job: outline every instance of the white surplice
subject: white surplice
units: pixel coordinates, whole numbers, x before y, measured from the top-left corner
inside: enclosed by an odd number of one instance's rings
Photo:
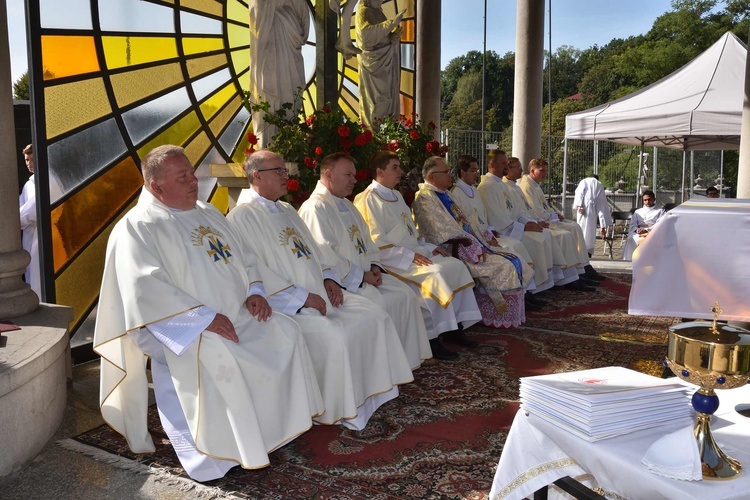
[[[623,251],[622,260],[632,260],[633,253],[640,243],[643,237],[635,232],[638,229],[646,229],[648,232],[664,214],[663,208],[655,205],[651,207],[644,206],[636,210],[632,215],[629,227],[629,231]]]
[[[31,258],[25,272],[25,280],[36,294],[41,298],[40,265],[38,245],[36,199],[35,177],[33,174],[24,185],[22,192],[19,197],[20,219],[20,227],[22,231],[22,247],[30,254]]]
[[[593,254],[595,247],[596,239],[597,219],[601,227],[605,228],[613,224],[610,210],[608,205],[605,191],[601,182],[592,176],[581,180],[575,191],[573,206],[573,210],[577,212],[578,207],[583,207],[584,214],[577,213],[577,223],[581,227],[585,240],[588,253]]]
[[[356,196],[354,203],[367,224],[372,240],[379,249],[381,261],[389,273],[408,284],[423,297],[430,314],[424,317],[429,337],[434,339],[441,333],[457,329],[460,322],[465,329],[482,319],[473,291],[474,281],[463,263],[456,259],[432,254],[435,246],[426,244],[419,238],[410,210],[399,192],[373,181],[370,186]],[[413,262],[415,253],[428,257],[433,263],[427,266],[419,266]]]
[[[94,351],[101,355],[101,410],[104,420],[125,437],[131,450],[136,453],[153,452],[154,446],[146,425],[148,382],[146,376],[146,358],[151,357],[154,389],[165,429],[187,473],[199,482],[220,477],[234,464],[250,469],[268,466],[268,454],[310,428],[313,416],[323,412],[323,403],[315,379],[311,360],[297,323],[280,313],[263,323],[252,317],[244,304],[251,284],[261,278],[242,255],[234,235],[220,211],[199,201],[194,209],[183,211],[168,208],[144,189],[136,206],[117,224],[109,238],[94,338]],[[235,327],[239,340],[237,344],[203,328],[219,313],[225,315]],[[209,311],[204,327],[193,328],[201,319],[189,317],[195,311]]]
[[[368,298],[386,310],[394,322],[410,365],[413,369],[419,366],[422,360],[432,357],[428,336],[420,307],[421,297],[413,292],[408,286],[396,278],[383,272],[381,285],[376,287],[363,281],[364,273],[376,266],[385,271],[380,261],[380,252],[370,237],[368,227],[359,212],[349,200],[335,196],[319,181],[310,198],[301,205],[299,214],[306,224],[321,249],[329,250],[334,269],[347,290]]]
[[[300,325],[307,342],[325,405],[325,413],[315,418],[316,422],[327,424],[341,423],[356,428],[364,428],[369,418],[379,405],[398,394],[397,385],[413,381],[411,370],[392,320],[384,310],[366,298],[344,291],[344,303],[336,309],[329,302],[324,285],[323,270],[329,266],[304,222],[289,204],[264,199],[251,188],[243,190],[238,200],[238,205],[228,215],[228,220],[238,235],[243,252],[257,256],[269,301],[273,307],[280,307],[275,296],[293,289],[304,292],[304,299],[294,308],[299,310],[294,317]],[[326,316],[321,315],[316,309],[302,307],[309,293],[317,294],[325,300]]]

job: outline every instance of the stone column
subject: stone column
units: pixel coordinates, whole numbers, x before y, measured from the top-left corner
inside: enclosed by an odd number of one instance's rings
[[[440,90],[441,68],[440,60],[441,34],[441,1],[427,0],[417,0],[416,21],[416,73],[415,110],[421,122],[426,123],[432,122],[436,124],[435,138],[439,137],[440,125]]]
[[[521,159],[525,172],[530,160],[541,155],[542,111],[544,51],[544,14],[545,0],[517,0],[516,40],[513,130],[512,155]]]
[[[338,75],[337,71],[338,59],[338,52],[335,46],[337,39],[337,15],[329,7],[328,0],[316,3],[315,10],[316,56],[316,80],[317,84],[316,105],[318,110],[328,103],[336,105],[338,101]]]
[[[38,307],[39,299],[29,286],[23,282],[22,276],[30,260],[28,253],[22,249],[18,200],[18,175],[16,163],[14,122],[13,118],[12,89],[10,78],[10,61],[6,2],[1,2],[0,7],[0,80],[0,236],[0,291],[0,319],[8,319],[28,314]]]
[[[737,198],[750,198],[750,51],[748,51],[746,58],[746,66],[744,88],[744,98],[742,120],[740,145],[739,164],[737,186]]]

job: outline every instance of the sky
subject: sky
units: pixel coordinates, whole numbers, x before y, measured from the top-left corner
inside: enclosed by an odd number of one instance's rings
[[[552,2],[552,43],[553,51],[564,44],[582,50],[596,44],[601,46],[616,38],[624,38],[646,33],[657,17],[671,9],[670,0],[547,0]],[[443,68],[454,58],[473,50],[481,51],[483,43],[483,12],[485,0],[442,0],[442,43],[441,64]],[[487,49],[502,55],[515,50],[515,18],[516,0],[486,0],[488,25],[487,32]],[[5,0],[7,5],[11,56],[11,77],[15,82],[27,69],[27,62],[24,20],[24,0]],[[548,20],[545,19],[545,49],[549,38]],[[545,18],[549,12],[548,5],[545,9]]]

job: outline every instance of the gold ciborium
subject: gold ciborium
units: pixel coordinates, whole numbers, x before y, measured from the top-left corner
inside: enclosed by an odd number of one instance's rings
[[[744,329],[717,324],[717,317],[722,312],[717,303],[711,310],[714,314],[714,322],[698,321],[683,323],[670,327],[667,359],[665,363],[676,376],[700,387],[692,396],[692,404],[697,414],[697,421],[694,430],[700,454],[703,479],[730,479],[738,476],[742,469],[740,462],[728,456],[722,451],[714,440],[710,428],[711,415],[719,408],[719,399],[713,389],[732,389],[747,384],[750,377],[750,332]]]

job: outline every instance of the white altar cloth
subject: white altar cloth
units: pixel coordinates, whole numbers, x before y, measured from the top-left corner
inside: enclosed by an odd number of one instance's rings
[[[737,389],[717,391],[721,404],[711,422],[713,436],[725,453],[741,462],[744,470],[736,479],[721,481],[683,481],[664,477],[649,472],[641,460],[650,446],[662,436],[677,430],[679,426],[667,425],[592,443],[586,441],[534,415],[519,410],[512,425],[501,456],[490,495],[490,500],[509,499],[521,499],[562,477],[569,476],[592,488],[601,488],[609,498],[613,494],[626,499],[694,499],[698,500],[747,499],[750,493],[750,419],[735,412],[735,404],[750,403],[750,384]],[[550,498],[554,497],[554,489],[550,488]]]
[[[664,215],[637,249],[633,258],[633,281],[629,302],[629,314],[712,319],[710,309],[717,300],[723,312],[718,319],[736,321],[750,321],[750,219],[750,199],[697,199],[687,201]]]

